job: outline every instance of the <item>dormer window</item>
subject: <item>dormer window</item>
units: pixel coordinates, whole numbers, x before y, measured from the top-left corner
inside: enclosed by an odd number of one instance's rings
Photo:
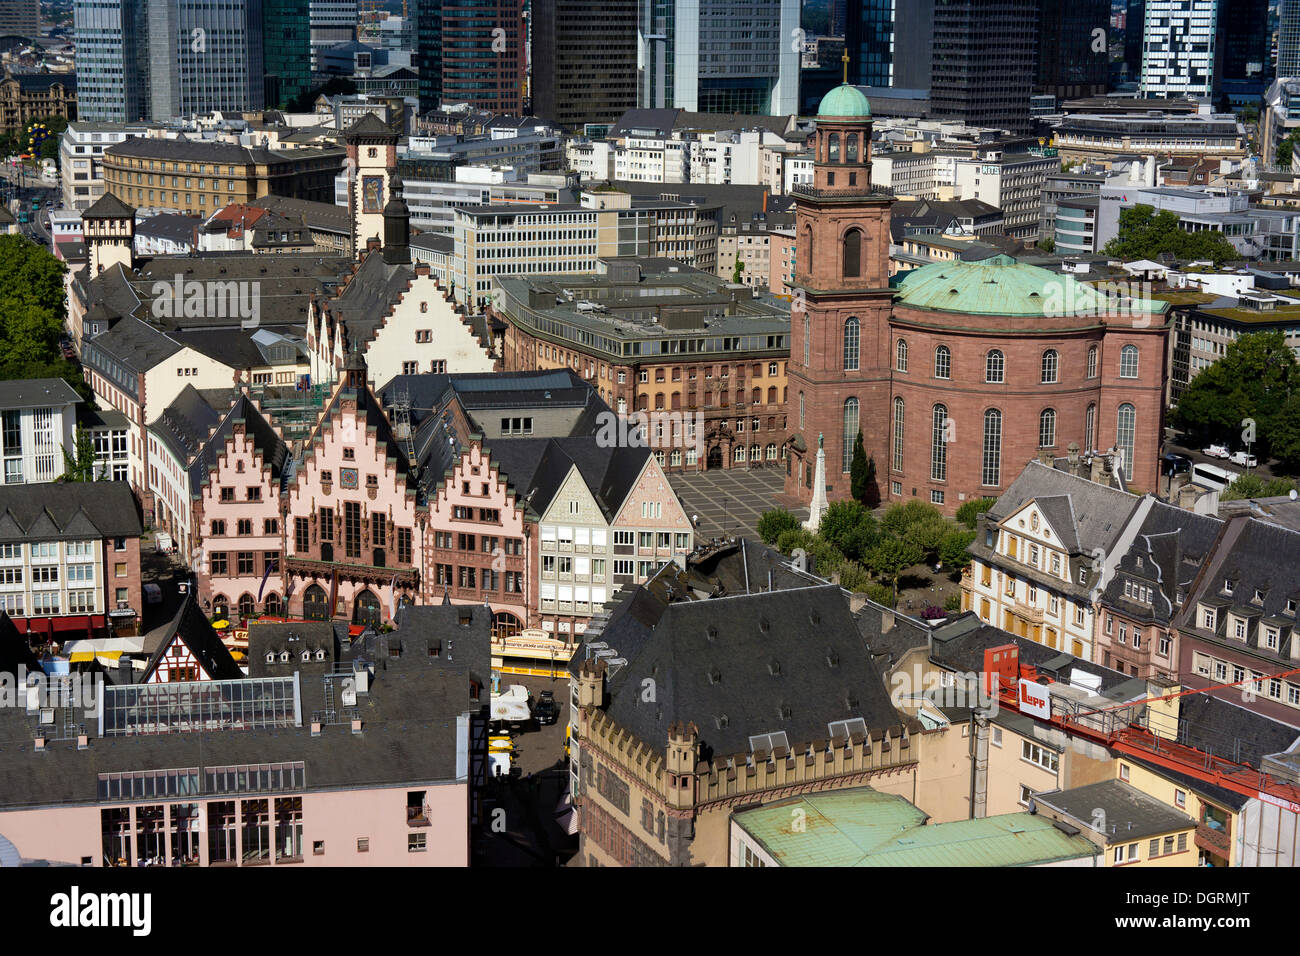
[[[316,661],[323,661],[327,658],[324,649],[318,649],[316,653]]]
[[[311,658],[311,654],[310,651],[304,650],[302,653],[301,658],[303,662],[310,662]]]
[[[266,656],[266,663],[270,664],[275,662],[275,656],[274,652],[268,652]]]
[[[1202,608],[1201,621],[1202,628],[1209,630],[1215,630],[1217,625],[1216,618],[1216,611],[1210,608]]]
[[[1253,603],[1262,604],[1265,597],[1265,591],[1257,587],[1254,592]]]
[[[1223,592],[1228,595],[1233,594],[1233,582],[1231,578],[1224,578]]]
[[[1081,567],[1079,570],[1078,583],[1081,585],[1086,585],[1088,572],[1087,567]]]
[[[1266,649],[1276,650],[1278,646],[1279,636],[1279,631],[1275,628],[1266,628],[1264,641]]]
[[[280,655],[280,661],[286,663],[290,661],[290,656],[288,650],[283,650]]]
[[[1234,621],[1234,638],[1245,641],[1247,634],[1247,624],[1245,620],[1237,618]]]

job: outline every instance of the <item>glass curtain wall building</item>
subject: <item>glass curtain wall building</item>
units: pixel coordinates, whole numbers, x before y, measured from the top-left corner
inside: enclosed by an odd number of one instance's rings
[[[111,122],[129,122],[148,118],[145,85],[147,44],[145,0],[75,0],[73,15],[76,47],[75,62],[78,84],[78,117],[86,121]]]
[[[263,22],[262,39],[265,64],[264,105],[269,108],[285,109],[292,100],[308,92],[312,87],[310,35],[310,0],[263,0]]]

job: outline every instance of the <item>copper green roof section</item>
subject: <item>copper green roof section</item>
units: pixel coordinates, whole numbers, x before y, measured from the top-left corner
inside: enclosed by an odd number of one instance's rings
[[[782,866],[951,867],[1029,866],[1095,858],[1100,850],[1084,836],[1067,834],[1045,817],[1023,813],[925,826],[926,814],[902,797],[882,793],[870,788],[854,788],[791,799],[734,814],[732,819]]]
[[[1170,303],[1118,294],[1129,287],[1120,284],[1117,292],[1103,292],[1068,275],[1017,261],[1003,253],[982,257],[973,249],[969,258],[931,263],[908,273],[898,288],[895,303],[909,307],[961,314],[981,314],[1005,316],[1082,317],[1125,316],[1143,317],[1148,314],[1164,314]]]
[[[871,112],[868,98],[858,89],[851,85],[843,84],[829,91],[820,103],[817,117],[822,118],[871,118]]]

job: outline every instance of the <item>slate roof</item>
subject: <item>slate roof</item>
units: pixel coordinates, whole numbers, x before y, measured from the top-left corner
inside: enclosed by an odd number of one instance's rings
[[[868,659],[839,586],[824,586],[670,603],[637,651],[614,645],[629,662],[608,679],[606,715],[640,740],[657,749],[665,744],[668,726],[678,720],[699,726],[703,759],[750,752],[750,736],[784,731],[792,747],[828,738],[830,722],[861,717],[875,740],[887,731],[897,740],[906,724],[916,730],[918,725],[894,709],[882,681]],[[655,700],[644,701],[642,680],[655,680]]]
[[[48,741],[45,752],[37,754],[31,741],[39,735],[38,715],[27,715],[23,708],[0,708],[0,749],[8,772],[0,775],[0,807],[97,803],[97,774],[192,767],[199,768],[296,761],[305,763],[305,788],[308,792],[465,781],[468,768],[456,745],[458,717],[479,708],[468,694],[468,667],[459,661],[431,665],[426,642],[417,636],[404,636],[400,656],[389,654],[387,635],[353,643],[343,656],[345,665],[362,658],[373,668],[369,691],[358,700],[362,731],[354,734],[346,724],[326,724],[318,737],[311,734],[311,716],[326,710],[325,682],[305,672],[299,679],[301,726],[100,737],[96,717],[77,714],[77,721],[86,723],[91,746],[78,752],[75,740]]]
[[[1218,518],[1199,515],[1159,501],[1153,503],[1128,551],[1120,558],[1115,573],[1100,598],[1102,604],[1120,611],[1132,619],[1168,626],[1181,607],[1179,593],[1185,598],[1223,525]],[[1154,600],[1148,606],[1125,594],[1125,580],[1151,587]]]
[[[271,467],[271,480],[277,494],[285,474],[288,448],[267,417],[261,413],[247,393],[240,393],[223,417],[199,455],[189,467],[189,479],[191,494],[198,495],[210,472],[216,465],[218,457],[223,454],[237,421],[243,421],[246,435],[251,438],[256,452],[261,455],[264,464]]]
[[[81,217],[83,221],[87,219],[117,219],[126,218],[134,221],[135,208],[129,205],[110,192],[105,192],[98,200],[81,213]]]
[[[1070,551],[1069,581],[1044,577],[1041,570],[1001,554],[984,543],[982,529],[968,549],[973,555],[999,566],[1013,566],[1027,577],[1050,581],[1052,587],[1073,595],[1086,595],[1092,582],[1091,571],[1084,585],[1079,584],[1079,568],[1090,565],[1097,548],[1108,554],[1141,502],[1141,498],[1032,460],[986,514],[984,527],[992,527],[1021,510],[1033,500],[1059,539]]]
[[[369,342],[383,324],[389,311],[406,292],[415,275],[413,267],[405,264],[392,264],[385,262],[381,250],[367,254],[336,297],[327,301],[325,307],[345,322],[350,342]]]
[[[351,229],[347,208],[333,204],[306,200],[290,197],[268,195],[251,201],[249,205],[263,208],[291,219],[300,219],[311,229],[350,237]]]
[[[1284,752],[1300,739],[1300,729],[1257,713],[1239,705],[1207,694],[1194,694],[1180,698],[1178,741],[1205,752],[1254,767],[1260,767],[1263,756]]]
[[[595,433],[562,438],[501,438],[483,442],[516,492],[527,501],[527,510],[536,517],[544,514],[571,468],[576,467],[607,521],[614,518],[651,454],[650,449],[625,446],[603,447]]]
[[[450,663],[458,663],[468,668],[469,678],[482,688],[491,688],[491,648],[492,612],[487,605],[463,605],[435,604],[399,607],[396,618],[397,628],[390,637],[404,638],[409,635],[432,642],[440,642],[439,660]]]
[[[206,401],[192,385],[186,385],[173,401],[149,427],[183,466],[187,466],[199,452],[221,420],[222,414]]]
[[[43,378],[0,381],[0,409],[17,409],[58,406],[80,403],[81,399],[75,390],[65,381],[59,378]]]
[[[99,371],[112,380],[111,370],[104,368],[96,353],[101,351],[111,356],[124,367],[138,374],[146,373],[163,361],[182,350],[183,346],[159,330],[138,319],[129,316],[122,319],[108,330],[87,341],[91,348],[83,348],[83,363]]]
[[[198,605],[195,595],[191,593],[184,600],[171,620],[157,637],[158,643],[147,662],[139,683],[148,683],[177,639],[185,645],[207,675],[214,680],[231,680],[243,677],[243,673]]]
[[[1266,661],[1292,665],[1292,644],[1300,638],[1296,608],[1300,608],[1300,531],[1243,515],[1230,518],[1204,568],[1195,592],[1189,595],[1175,623],[1184,638],[1246,651]],[[1196,606],[1202,602],[1225,608],[1227,613],[1217,614],[1214,631],[1205,628]],[[1243,641],[1230,632],[1229,616],[1246,621],[1246,635]],[[1278,630],[1277,648],[1268,648],[1265,643],[1265,626]],[[1231,581],[1231,593],[1225,586]]]
[[[78,540],[140,535],[142,531],[140,511],[127,482],[70,482],[54,485],[40,484],[0,485],[0,541]]]
[[[281,622],[254,621],[249,624],[248,653],[249,677],[268,677],[281,676],[296,670],[304,674],[318,675],[330,672],[341,659],[341,652],[346,643],[347,627],[342,625],[342,640],[335,622],[307,621]],[[309,661],[301,659],[304,652],[308,653]],[[324,658],[320,660],[320,652],[324,652]],[[287,652],[288,660],[282,659]],[[274,660],[268,661],[269,654]]]
[[[1076,788],[1039,793],[1033,797],[1035,803],[1064,812],[1084,827],[1092,830],[1097,808],[1104,811],[1105,830],[1101,832],[1107,845],[1133,842],[1195,826],[1192,818],[1151,797],[1122,781],[1109,780]]]
[[[170,240],[177,243],[195,245],[197,230],[202,221],[197,217],[173,214],[160,214],[135,224],[135,235]]]

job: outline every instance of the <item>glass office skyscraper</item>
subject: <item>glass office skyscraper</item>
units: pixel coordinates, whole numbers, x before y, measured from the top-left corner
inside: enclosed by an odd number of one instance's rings
[[[678,108],[691,111],[780,115],[798,112],[800,0],[641,0],[638,18],[638,105],[643,108]]]
[[[284,108],[294,99],[309,91],[312,87],[310,44],[310,15],[309,0],[262,0],[263,27],[262,32],[265,66],[264,103],[267,108]]]
[[[73,14],[76,45],[75,64],[78,83],[78,117],[87,121],[118,122],[136,121],[147,118],[148,110],[145,87],[147,45],[145,0],[75,0]]]
[[[849,57],[849,82],[859,85],[925,90],[930,88],[932,27],[935,0],[910,0],[906,4],[894,0],[848,0],[845,30],[846,47]]]

